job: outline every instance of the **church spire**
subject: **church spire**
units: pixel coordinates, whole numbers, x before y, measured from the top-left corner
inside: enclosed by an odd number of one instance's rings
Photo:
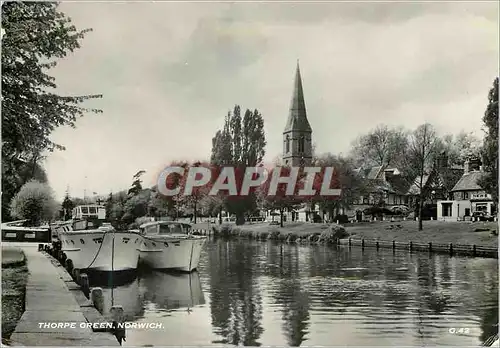
[[[313,132],[307,118],[301,75],[300,72],[299,61],[297,58],[297,64],[293,92],[290,106],[289,115],[286,126],[284,132],[296,131],[309,132]]]

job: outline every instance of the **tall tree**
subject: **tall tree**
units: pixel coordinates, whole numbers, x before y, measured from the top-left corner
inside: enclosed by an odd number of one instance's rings
[[[235,105],[233,112],[228,113],[222,130],[218,131],[213,139],[211,162],[216,165],[223,166],[232,166],[236,168],[238,191],[240,190],[243,176],[242,175],[245,171],[246,167],[255,167],[261,162],[265,154],[265,150],[266,142],[264,128],[264,121],[262,116],[258,110],[251,111],[247,109],[242,119],[241,115],[241,109],[239,105]],[[245,221],[245,214],[256,210],[256,197],[253,190],[247,197],[225,195],[224,200],[227,211],[236,215],[236,224],[243,224]]]
[[[105,215],[106,220],[110,220],[111,214],[111,209],[112,211],[114,201],[112,192],[111,191],[105,203],[105,205],[106,217]]]
[[[486,173],[485,177],[481,180],[480,184],[487,192],[491,194],[498,206],[498,155],[498,111],[499,107],[498,100],[498,88],[499,78],[497,77],[494,81],[493,86],[490,90],[488,96],[488,104],[483,118],[485,134],[482,151],[483,163]]]
[[[425,191],[425,178],[431,168],[432,168],[435,157],[439,148],[440,142],[435,130],[431,124],[427,123],[420,126],[410,134],[405,158],[406,160],[405,168],[408,179],[414,183],[418,190],[418,229],[423,230],[422,215],[423,203],[429,193]]]
[[[401,164],[404,155],[404,151],[407,145],[407,135],[405,130],[401,128],[390,128],[386,125],[379,125],[368,133],[359,137],[353,145],[353,157],[357,159],[358,163],[363,166],[389,166],[393,165],[397,166]]]
[[[472,157],[478,157],[480,154],[480,148],[481,142],[480,138],[476,137],[472,132],[467,132],[463,131],[455,135],[451,134],[446,135],[441,138],[440,143],[441,151],[445,152],[448,159],[448,165],[452,166],[455,165],[462,165],[467,158]]]
[[[142,181],[141,176],[146,173],[144,170],[140,170],[140,171],[136,173],[133,177],[133,182],[130,189],[128,191],[128,195],[132,195],[133,196],[138,194],[142,189]]]
[[[76,119],[88,112],[102,112],[95,109],[88,109],[81,106],[86,100],[102,97],[98,95],[74,96],[62,96],[53,92],[56,87],[55,79],[47,71],[56,66],[57,61],[80,47],[80,42],[90,29],[78,30],[65,15],[58,10],[58,2],[2,2],[2,28],[5,32],[2,38],[2,172],[2,206],[8,205],[13,196],[26,181],[31,179],[34,175],[20,183],[9,176],[19,172],[28,163],[36,164],[44,150],[52,151],[56,149],[64,150],[64,146],[52,142],[49,137],[53,130],[61,126],[68,125],[74,127]],[[2,219],[6,218],[7,211],[2,208]]]

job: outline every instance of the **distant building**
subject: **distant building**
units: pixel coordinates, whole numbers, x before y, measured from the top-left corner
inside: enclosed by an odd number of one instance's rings
[[[463,175],[452,189],[449,199],[437,201],[437,216],[438,220],[448,221],[469,220],[476,211],[486,215],[493,216],[496,212],[496,208],[492,199],[491,195],[486,193],[478,184],[479,181],[485,174],[482,169],[481,163],[476,159],[471,160],[469,159],[465,161]]]
[[[283,165],[288,166],[309,166],[312,162],[312,129],[307,118],[307,115],[299,63],[297,62],[293,91],[287,120],[283,134]],[[296,210],[286,212],[284,218],[288,221],[311,221],[314,207],[304,204]],[[264,215],[267,220],[276,219],[277,212],[273,211],[267,211]]]
[[[285,165],[292,166],[310,165],[312,161],[312,129],[307,118],[303,89],[299,65],[297,61],[297,65],[293,92],[287,122],[283,134],[283,161]]]

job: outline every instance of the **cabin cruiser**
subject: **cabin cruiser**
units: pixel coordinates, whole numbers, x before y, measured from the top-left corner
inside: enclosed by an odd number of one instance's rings
[[[139,262],[154,269],[168,269],[186,272],[193,272],[198,266],[202,250],[207,238],[204,236],[196,236],[191,233],[192,228],[191,224],[174,221],[156,221],[143,224],[139,227],[139,232],[143,237],[142,242],[139,248],[140,253]]]
[[[67,258],[72,260],[74,268],[90,271],[112,272],[131,271],[136,270],[139,256],[138,246],[141,242],[142,238],[139,233],[131,231],[117,231],[108,223],[104,223],[99,227],[89,226],[89,222],[85,220],[71,220],[64,224],[60,224],[56,227],[58,238],[61,243],[61,250],[66,254]]]

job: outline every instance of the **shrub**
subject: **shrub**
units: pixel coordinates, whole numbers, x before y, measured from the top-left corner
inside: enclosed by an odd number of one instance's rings
[[[26,224],[33,226],[38,226],[43,222],[52,220],[58,211],[58,206],[54,198],[53,190],[47,184],[32,180],[23,185],[19,191],[14,197],[11,202],[11,215],[16,218],[28,220]]]

